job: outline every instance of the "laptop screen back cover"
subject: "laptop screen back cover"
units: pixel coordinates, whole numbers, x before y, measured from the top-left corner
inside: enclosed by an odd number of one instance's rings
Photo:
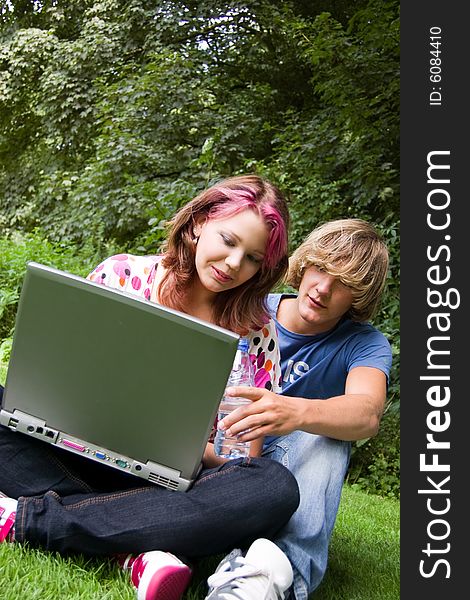
[[[190,480],[195,477],[234,358],[238,338],[236,334],[184,314],[134,297],[127,293],[109,289],[85,279],[34,263],[29,263],[20,299],[2,409],[9,411],[18,410],[45,420],[48,426],[145,463],[149,461],[180,471],[182,477]]]

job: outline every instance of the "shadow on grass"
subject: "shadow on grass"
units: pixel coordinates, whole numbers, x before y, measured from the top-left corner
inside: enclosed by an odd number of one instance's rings
[[[354,556],[349,552],[342,549],[331,554],[328,568],[323,581],[319,587],[309,598],[317,600],[398,600],[399,596],[398,579],[394,582],[386,565],[378,565],[376,560],[372,559],[369,554],[360,556],[362,549],[356,546]]]

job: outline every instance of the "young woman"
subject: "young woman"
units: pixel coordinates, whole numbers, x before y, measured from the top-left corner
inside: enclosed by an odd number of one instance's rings
[[[141,553],[123,560],[139,590],[139,598],[170,600],[179,599],[190,578],[190,568],[168,551],[181,556],[199,557],[222,552],[235,546],[246,546],[261,536],[271,539],[297,508],[299,499],[297,484],[288,470],[274,461],[253,457],[227,462],[215,457],[212,444],[208,442],[201,474],[189,492],[174,492],[140,481],[0,426],[0,488],[6,495],[0,498],[0,540],[24,542],[53,551],[103,555]],[[248,338],[256,370],[255,385],[279,392],[279,353],[275,327],[267,312],[265,296],[287,271],[288,213],[285,199],[276,187],[259,177],[250,175],[230,178],[207,189],[182,208],[170,223],[166,249],[162,256],[135,256],[123,254],[106,259],[88,276],[92,281],[127,291],[232,330]],[[251,454],[259,454],[261,445],[258,441]]]

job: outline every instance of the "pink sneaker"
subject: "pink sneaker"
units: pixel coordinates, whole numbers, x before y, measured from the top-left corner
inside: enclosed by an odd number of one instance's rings
[[[132,582],[137,589],[137,600],[180,600],[189,583],[192,573],[189,567],[172,554],[161,551],[151,551],[134,556],[130,555],[123,560],[119,560],[122,567],[129,570]]]
[[[14,527],[17,505],[17,501],[4,495],[1,491],[0,493],[0,543],[7,541],[13,541],[14,537]]]

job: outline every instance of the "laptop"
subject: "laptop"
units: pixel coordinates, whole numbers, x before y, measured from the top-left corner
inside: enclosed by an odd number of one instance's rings
[[[10,359],[0,415],[0,424],[19,432],[170,489],[184,491],[190,488],[201,467],[201,460],[233,362],[239,338],[237,334],[174,310],[137,298],[126,292],[110,289],[81,277],[29,261],[21,292]]]

